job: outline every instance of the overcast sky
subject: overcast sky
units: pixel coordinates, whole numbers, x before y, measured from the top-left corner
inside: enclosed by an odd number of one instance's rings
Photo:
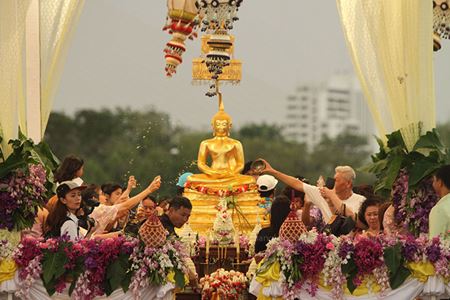
[[[217,109],[217,101],[204,96],[208,86],[191,85],[191,59],[199,56],[200,39],[188,42],[183,64],[178,67],[178,73],[171,79],[165,78],[163,50],[166,42],[170,40],[170,35],[162,30],[167,12],[165,0],[87,0],[71,44],[58,91],[55,98],[54,110],[70,113],[82,108],[127,107],[142,109],[152,107],[170,114],[174,123],[196,128],[205,128]],[[298,84],[322,82],[335,72],[353,72],[334,1],[309,1],[287,0],[281,1],[245,0],[239,13],[240,20],[236,22],[233,32],[236,36],[235,57],[243,61],[243,80],[239,86],[224,87],[225,108],[234,120],[234,125],[238,127],[249,122],[282,123],[286,114],[285,106],[286,98]],[[442,50],[434,54],[438,122],[450,121],[450,42],[444,41]]]

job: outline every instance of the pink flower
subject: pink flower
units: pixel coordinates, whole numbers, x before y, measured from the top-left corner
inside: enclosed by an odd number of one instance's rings
[[[335,248],[334,244],[330,242],[329,241],[326,245],[326,249],[330,250],[334,250]]]

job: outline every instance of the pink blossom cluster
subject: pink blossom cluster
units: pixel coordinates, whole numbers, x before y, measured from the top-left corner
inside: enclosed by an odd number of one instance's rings
[[[366,238],[361,238],[355,242],[355,249],[353,254],[353,258],[357,267],[358,271],[357,275],[354,279],[354,283],[356,286],[360,285],[365,275],[371,275],[376,268],[380,268],[384,263],[383,258],[383,249],[382,245],[380,241],[376,239]]]

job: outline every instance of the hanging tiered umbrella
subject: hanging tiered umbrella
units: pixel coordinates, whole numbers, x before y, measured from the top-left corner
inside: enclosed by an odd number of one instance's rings
[[[168,12],[166,25],[162,28],[167,31],[172,35],[172,39],[166,44],[166,48],[164,49],[166,62],[165,72],[168,77],[171,77],[176,71],[177,66],[182,63],[182,55],[186,49],[184,42],[186,38],[191,39],[197,36],[196,30],[198,23],[196,0],[168,0],[167,2]]]

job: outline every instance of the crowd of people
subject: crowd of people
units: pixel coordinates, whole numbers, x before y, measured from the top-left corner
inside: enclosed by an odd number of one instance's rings
[[[82,178],[84,171],[84,161],[76,156],[70,155],[65,158],[55,174],[57,184],[56,195],[49,200],[45,208],[39,210],[34,226],[24,234],[44,238],[66,235],[73,240],[84,238],[105,238],[123,235],[138,236],[139,228],[153,214],[157,214],[169,237],[177,236],[176,228],[181,228],[189,219],[192,209],[191,201],[183,196],[184,185],[192,172],[181,175],[177,183],[177,193],[171,198],[161,198],[157,200],[152,194],[158,190],[162,182],[160,176],[156,176],[140,193],[130,196],[137,184],[136,179],[130,175],[126,188],[113,182],[100,185],[85,183]],[[325,182],[321,178],[315,186],[302,176],[290,176],[275,169],[265,160],[261,160],[266,168],[257,174],[250,167],[250,163],[246,164],[242,174],[254,176],[261,198],[260,206],[264,208],[270,221],[270,226],[261,230],[257,236],[254,249],[257,253],[265,251],[267,242],[278,236],[283,222],[292,210],[308,230],[314,229],[318,231],[339,235],[374,237],[381,235],[390,235],[407,234],[408,224],[402,224],[395,220],[395,209],[389,199],[382,199],[374,194],[372,186],[353,186],[357,173],[349,166],[336,166],[334,177]],[[449,232],[450,228],[450,165],[445,165],[438,169],[433,176],[433,187],[440,199],[431,211],[429,219],[429,237]],[[277,190],[279,180],[287,186],[282,191]]]
[[[290,210],[295,210],[298,217],[310,231],[313,227],[318,231],[324,231],[339,236],[344,234],[356,238],[360,236],[369,237],[376,237],[380,235],[396,235],[408,233],[408,224],[403,224],[395,219],[395,209],[390,199],[383,199],[375,194],[372,187],[368,185],[358,186],[353,185],[356,175],[355,171],[349,166],[339,166],[335,168],[334,178],[327,184],[320,182],[315,185],[310,184],[304,177],[300,176],[293,177],[276,170],[266,160],[261,160],[266,167],[263,171],[266,175],[259,176],[257,183],[264,176],[264,182],[273,182],[270,190],[264,189],[264,194],[274,196],[271,209],[270,227],[261,230],[257,237],[255,252],[265,251],[267,243],[270,239],[279,235],[281,225],[287,217]],[[450,165],[444,165],[433,174],[433,188],[440,199],[430,212],[429,221],[429,238],[448,233],[450,229]],[[280,180],[288,186],[276,197],[276,184]],[[251,169],[247,168],[246,172],[252,173]]]

